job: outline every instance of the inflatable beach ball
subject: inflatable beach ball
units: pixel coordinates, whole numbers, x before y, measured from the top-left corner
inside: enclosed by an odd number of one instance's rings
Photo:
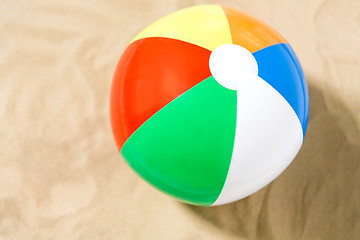
[[[112,129],[118,149],[125,160],[143,179],[161,191],[177,199],[187,203],[206,206],[225,204],[245,197],[264,187],[280,174],[292,161],[301,147],[306,130],[309,106],[307,86],[301,66],[292,48],[282,36],[269,26],[248,15],[230,8],[213,5],[203,5],[180,10],[157,21],[138,34],[129,44],[120,59],[114,75],[111,92],[110,108]]]

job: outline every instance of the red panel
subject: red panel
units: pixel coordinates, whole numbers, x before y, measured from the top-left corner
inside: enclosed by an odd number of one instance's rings
[[[171,101],[192,87],[211,75],[208,64],[211,51],[190,43],[174,39],[158,37],[137,40],[129,45],[121,57],[115,72],[112,85],[110,102],[111,124],[117,146],[119,150],[127,139],[138,127],[159,110]]]

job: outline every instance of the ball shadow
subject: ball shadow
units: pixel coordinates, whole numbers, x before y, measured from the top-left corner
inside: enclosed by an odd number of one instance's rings
[[[252,239],[355,239],[360,232],[359,224],[360,194],[359,186],[360,180],[360,146],[350,144],[346,137],[343,122],[347,123],[347,131],[358,131],[353,117],[345,106],[330,93],[326,92],[326,97],[333,99],[340,108],[340,113],[334,114],[327,108],[322,90],[310,84],[309,88],[310,106],[310,114],[307,132],[302,149],[292,163],[275,181],[256,193],[246,198],[227,205],[212,207],[200,207],[179,203],[182,207],[206,221],[212,226],[242,238]]]

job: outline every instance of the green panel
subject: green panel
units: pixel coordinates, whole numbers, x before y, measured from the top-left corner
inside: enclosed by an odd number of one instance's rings
[[[130,165],[134,169],[146,180],[159,189],[185,202],[201,205],[211,205],[219,195],[226,179],[231,159],[235,135],[236,117],[236,92],[220,86],[213,77],[209,77],[168,104],[149,119],[131,135],[122,148],[121,153]]]

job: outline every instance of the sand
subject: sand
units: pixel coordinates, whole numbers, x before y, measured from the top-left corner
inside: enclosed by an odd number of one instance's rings
[[[0,240],[84,239],[88,240],[137,239],[269,239],[360,239],[360,26],[360,1],[325,1],[321,0],[291,1],[272,0],[266,1],[172,1],[168,0],[94,1],[67,0],[61,1],[21,1],[1,0],[0,8]],[[154,189],[135,175],[119,155],[112,136],[109,120],[109,95],[112,76],[121,53],[135,34],[157,19],[178,9],[204,3],[220,3],[249,13],[273,26],[291,43],[301,62],[309,85],[310,101],[310,116],[307,135],[300,153],[286,171],[270,185],[247,198],[225,206],[207,208],[191,206],[178,202]]]

